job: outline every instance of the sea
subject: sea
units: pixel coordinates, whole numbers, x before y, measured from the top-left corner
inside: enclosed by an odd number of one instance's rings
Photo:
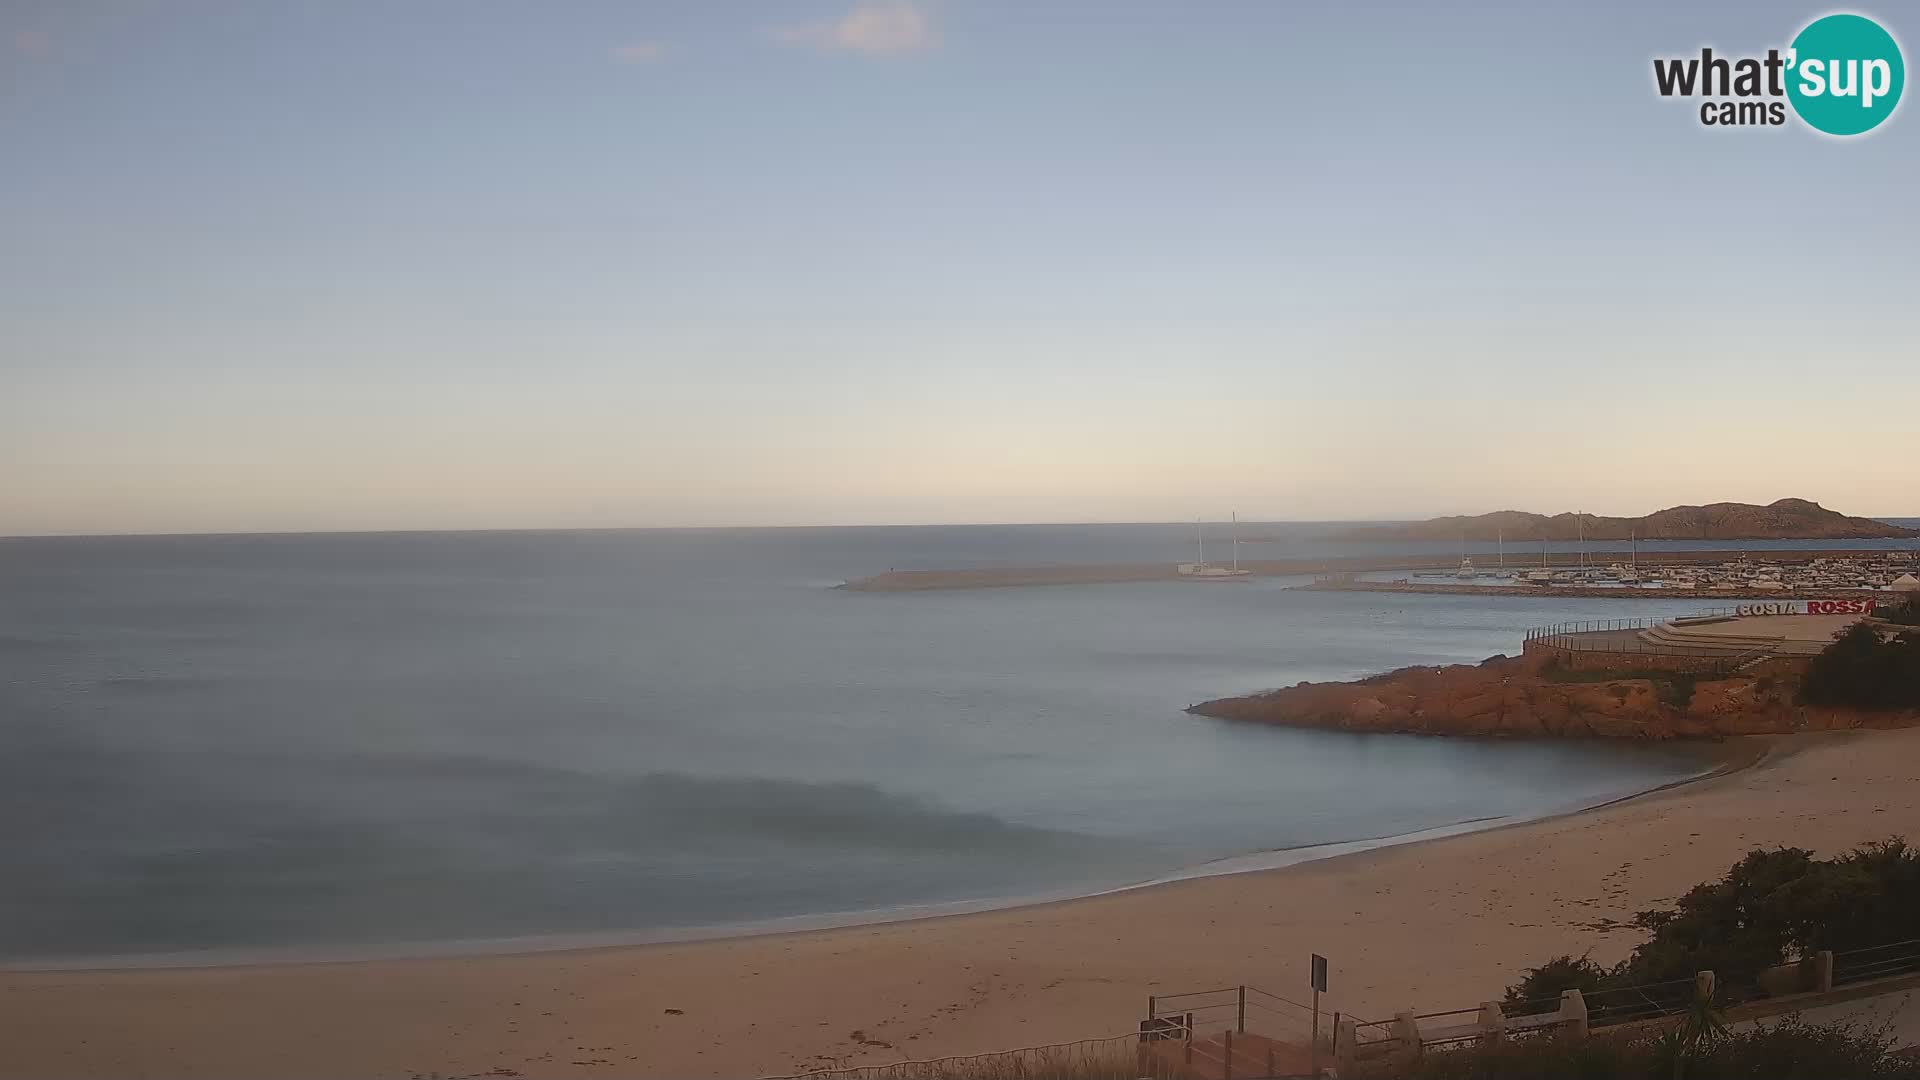
[[[1288,730],[1192,716],[1185,707],[1210,697],[1517,652],[1525,627],[1575,619],[1682,615],[1700,601],[1305,592],[1287,577],[879,594],[836,588],[845,580],[893,569],[1190,559],[1193,526],[1151,524],[43,538],[0,539],[0,964],[17,967],[191,964],[499,950],[681,938],[880,920],[1089,894],[1200,874],[1240,870],[1569,811],[1703,774],[1721,757],[1714,746],[1458,739]],[[1330,525],[1265,526],[1247,558],[1458,551],[1445,545],[1362,545],[1329,540]]]

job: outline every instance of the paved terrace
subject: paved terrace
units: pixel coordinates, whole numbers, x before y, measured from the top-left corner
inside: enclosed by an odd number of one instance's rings
[[[1641,641],[1659,646],[1664,651],[1698,654],[1742,651],[1761,646],[1769,647],[1777,655],[1814,655],[1824,650],[1837,634],[1864,617],[1858,614],[1811,615],[1788,614],[1780,615],[1732,617],[1710,621],[1680,621],[1664,623],[1637,633]]]

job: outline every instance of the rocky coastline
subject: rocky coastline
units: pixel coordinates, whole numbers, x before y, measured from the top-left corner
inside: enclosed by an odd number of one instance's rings
[[[1349,682],[1310,683],[1249,695],[1221,698],[1191,706],[1187,711],[1220,719],[1329,730],[1479,737],[1544,737],[1617,738],[1655,741],[1900,727],[1920,723],[1920,713],[1805,706],[1795,702],[1796,680],[1766,674],[1708,678],[1658,671],[1607,674],[1564,670],[1547,658],[1499,656],[1477,664],[1409,667]]]

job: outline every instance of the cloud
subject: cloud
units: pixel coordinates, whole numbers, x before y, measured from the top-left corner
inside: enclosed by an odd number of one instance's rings
[[[615,60],[628,64],[650,64],[663,58],[667,50],[663,42],[647,40],[620,45],[613,48],[611,52]]]
[[[783,45],[875,55],[907,53],[923,48],[930,42],[928,19],[908,0],[857,0],[852,10],[837,20],[792,26],[775,27],[769,32],[773,39]]]
[[[50,37],[46,32],[31,30],[20,30],[13,33],[11,43],[16,52],[24,54],[34,54],[45,52],[50,44]]]

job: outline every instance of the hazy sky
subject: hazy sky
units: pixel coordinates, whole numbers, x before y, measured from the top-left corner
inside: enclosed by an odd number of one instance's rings
[[[1766,2],[1222,3],[921,0],[643,3],[0,0],[0,532],[1175,519],[1203,513],[1314,520],[1521,508],[1634,514],[1677,502],[1805,496],[1853,513],[1920,514],[1920,121],[1912,101],[1870,137],[1829,140],[1800,127],[1715,130],[1652,90],[1651,56],[1779,47],[1824,7]],[[1915,51],[1920,9],[1891,4],[1875,13]]]

